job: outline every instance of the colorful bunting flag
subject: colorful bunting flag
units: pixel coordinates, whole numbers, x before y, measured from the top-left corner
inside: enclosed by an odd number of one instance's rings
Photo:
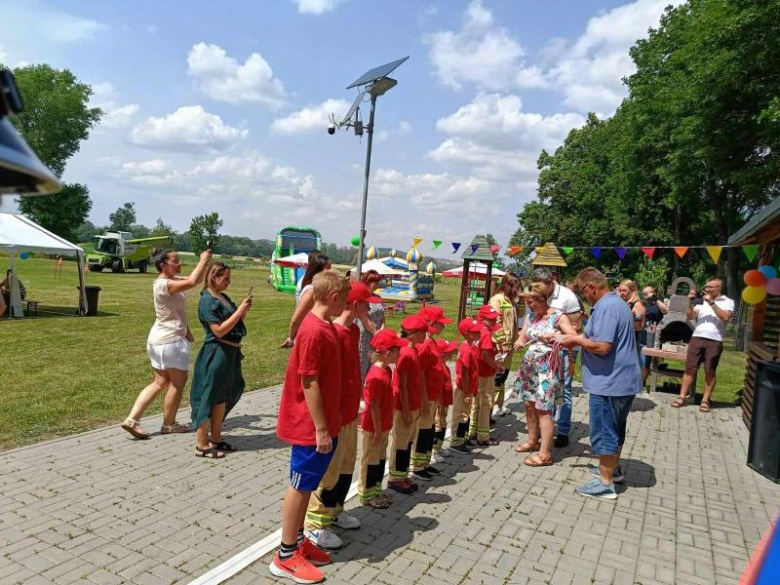
[[[714,263],[718,264],[722,252],[723,246],[706,246],[706,249],[711,257]]]
[[[601,254],[601,248],[597,247],[595,247],[591,249],[594,258],[599,259]]]
[[[511,246],[508,251],[507,254],[508,256],[512,257],[519,253],[521,251],[522,251],[523,247],[519,246]]]
[[[434,240],[432,241],[433,245],[433,249],[436,250],[442,243],[443,242],[438,240]]]
[[[565,246],[562,248],[566,255],[567,255],[571,254],[574,250],[574,248],[569,246]]]
[[[625,257],[627,251],[626,248],[622,247],[618,247],[614,249],[619,259],[622,261]]]
[[[681,247],[674,247],[675,252],[680,259],[683,259],[687,253],[689,248],[684,246],[679,246]]]
[[[476,253],[476,252],[479,248],[479,244],[472,244],[471,247],[472,254]]]
[[[653,247],[644,247],[640,249],[645,255],[651,259],[653,259],[654,254],[657,248]]]
[[[759,251],[760,247],[759,245],[748,245],[743,247],[743,251],[747,257],[748,261],[752,262],[755,258]]]
[[[492,245],[490,248],[490,250],[491,254],[495,255],[500,249],[500,245]]]
[[[451,244],[453,248],[453,254],[457,252],[459,249],[461,245],[461,243],[457,242],[451,242]]]
[[[418,247],[423,240],[422,238],[416,237],[414,238],[413,239],[413,247]]]

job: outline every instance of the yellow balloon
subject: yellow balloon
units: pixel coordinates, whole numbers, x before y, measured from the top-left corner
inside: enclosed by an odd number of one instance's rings
[[[765,286],[749,286],[744,288],[741,295],[743,300],[747,303],[751,305],[755,305],[763,301],[766,297],[766,290]]]

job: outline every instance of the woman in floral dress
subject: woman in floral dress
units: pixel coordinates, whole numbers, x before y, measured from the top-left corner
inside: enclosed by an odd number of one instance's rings
[[[576,334],[567,316],[548,306],[547,301],[547,290],[544,284],[534,283],[523,293],[529,312],[518,338],[516,349],[527,348],[517,375],[516,388],[525,406],[528,441],[517,445],[516,451],[522,453],[539,452],[525,459],[525,465],[533,467],[553,465],[552,449],[555,427],[553,415],[557,399],[562,398],[563,382],[563,361],[560,357],[561,349],[557,342],[559,334]],[[574,360],[570,359],[570,367],[574,367]]]

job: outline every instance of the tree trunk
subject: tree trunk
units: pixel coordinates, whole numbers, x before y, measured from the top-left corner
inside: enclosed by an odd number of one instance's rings
[[[729,194],[727,187],[719,188],[717,184],[713,181],[708,181],[706,187],[707,195],[713,210],[718,240],[719,244],[727,244],[731,231],[731,227],[726,218],[727,214],[724,208],[728,203]],[[739,297],[739,288],[737,280],[739,261],[738,250],[730,248],[726,248],[725,276],[726,293],[729,298],[736,299]]]

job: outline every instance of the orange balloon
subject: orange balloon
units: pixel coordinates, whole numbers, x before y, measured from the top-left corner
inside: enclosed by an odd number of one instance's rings
[[[764,274],[757,270],[750,270],[745,273],[743,278],[746,285],[751,286],[757,287],[765,285],[766,279]]]

